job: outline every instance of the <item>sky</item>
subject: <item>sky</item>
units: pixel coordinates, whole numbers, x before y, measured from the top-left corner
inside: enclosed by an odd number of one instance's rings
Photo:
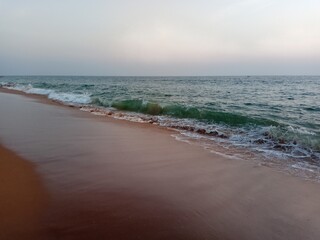
[[[304,75],[320,75],[320,0],[160,0],[113,0],[0,0],[0,75],[153,75],[277,75],[281,74]]]

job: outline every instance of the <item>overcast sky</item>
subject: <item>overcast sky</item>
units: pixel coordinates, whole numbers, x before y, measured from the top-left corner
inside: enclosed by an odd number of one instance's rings
[[[141,0],[59,0],[0,0],[0,75],[17,74],[69,75],[239,75],[262,74],[320,74],[320,0]]]

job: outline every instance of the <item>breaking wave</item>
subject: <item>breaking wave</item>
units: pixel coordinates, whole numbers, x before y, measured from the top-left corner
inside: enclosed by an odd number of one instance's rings
[[[87,94],[80,94],[72,93],[60,92],[50,89],[38,88],[34,87],[30,84],[26,85],[18,85],[20,84],[14,85],[7,84],[7,85],[3,84],[3,86],[7,88],[24,92],[28,94],[32,94],[45,95],[50,99],[58,101],[65,103],[80,104],[88,104],[92,101],[91,100],[90,96]]]
[[[205,104],[199,107],[194,105],[190,106],[172,101],[165,103],[158,101],[146,101],[138,98],[123,100],[119,95],[115,97],[106,98],[106,92],[93,92],[94,84],[77,84],[74,86],[68,83],[61,83],[57,84],[43,82],[34,84],[0,83],[0,87],[22,91],[28,94],[35,94],[44,95],[53,100],[69,104],[78,105],[81,110],[90,112],[97,115],[105,116],[107,115],[116,118],[145,123],[150,123],[177,130],[180,134],[178,138],[184,141],[195,140],[203,143],[206,147],[213,141],[224,148],[231,146],[241,149],[250,149],[260,154],[259,157],[266,156],[267,161],[272,161],[269,159],[280,159],[280,165],[292,167],[289,169],[302,170],[306,170],[309,174],[313,174],[320,179],[320,140],[318,134],[303,126],[295,125],[281,122],[281,117],[276,121],[249,114],[219,110],[215,110],[215,104]],[[320,110],[317,106],[310,106],[303,109],[310,112],[316,112]],[[255,106],[251,103],[246,103],[245,106]]]
[[[111,107],[115,108],[119,110],[129,111],[148,114],[153,115],[162,115],[169,116],[177,118],[190,119],[195,119],[203,121],[210,123],[214,123],[225,124],[231,126],[250,125],[271,126],[279,126],[280,124],[274,121],[266,119],[249,117],[234,113],[225,112],[219,111],[215,111],[193,107],[188,107],[176,104],[174,105],[169,105],[161,106],[160,104],[152,102],[140,100],[128,100],[116,101],[110,104],[102,101],[98,98],[94,98],[92,103],[97,104],[99,106]]]

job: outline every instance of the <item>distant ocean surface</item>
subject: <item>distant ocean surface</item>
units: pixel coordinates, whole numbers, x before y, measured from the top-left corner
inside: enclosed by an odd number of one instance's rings
[[[45,95],[49,98],[69,104],[81,105],[83,110],[102,115],[108,115],[118,118],[141,122],[152,123],[177,130],[175,137],[179,140],[199,144],[208,149],[228,156],[259,161],[263,164],[278,167],[285,171],[305,177],[320,181],[320,76],[264,76],[200,77],[84,77],[74,76],[70,77],[38,76],[0,77],[0,86],[18,90],[28,93]]]

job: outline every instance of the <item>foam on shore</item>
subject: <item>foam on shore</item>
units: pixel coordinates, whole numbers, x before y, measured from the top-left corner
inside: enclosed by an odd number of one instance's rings
[[[104,116],[141,123],[150,123],[163,127],[177,130],[180,134],[184,136],[184,141],[189,141],[200,145],[206,147],[211,144],[211,148],[223,155],[227,151],[230,155],[235,154],[254,161],[260,161],[264,163],[295,175],[312,180],[319,181],[320,177],[320,157],[319,142],[314,133],[300,127],[286,126],[275,122],[240,116],[234,114],[206,112],[204,113],[200,112],[196,109],[190,109],[177,106],[161,107],[160,105],[138,100],[127,100],[114,103],[109,107],[89,94],[85,94],[58,92],[51,89],[34,88],[31,84],[27,85],[1,83],[4,88],[20,91],[29,94],[36,94],[45,96],[49,99],[65,104],[78,106],[80,110],[89,112],[95,115]],[[210,123],[199,120],[198,117],[213,117],[217,120],[225,122],[219,123]],[[305,166],[298,169],[296,164]],[[228,123],[236,124],[234,126],[226,125]],[[243,123],[251,123],[248,125],[240,125]]]

